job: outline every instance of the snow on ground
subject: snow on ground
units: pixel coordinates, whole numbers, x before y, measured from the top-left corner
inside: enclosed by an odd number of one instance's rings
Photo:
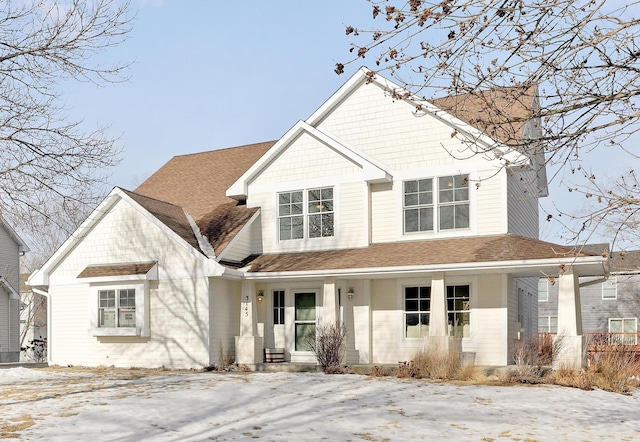
[[[414,440],[503,441],[513,440],[554,441],[640,440],[640,393],[629,396],[601,391],[589,391],[553,386],[475,386],[389,378],[372,378],[360,375],[326,375],[319,373],[208,373],[131,370],[101,370],[0,368],[0,437],[18,437],[23,440],[72,441],[182,441],[263,439],[292,441],[309,440],[353,441]]]

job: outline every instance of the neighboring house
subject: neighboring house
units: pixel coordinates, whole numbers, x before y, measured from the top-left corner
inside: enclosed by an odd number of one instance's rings
[[[638,344],[638,319],[640,315],[640,251],[621,252],[615,252],[611,255],[610,264],[610,277],[604,281],[600,278],[580,278],[581,316],[584,334],[604,333],[614,333],[614,341],[634,344]],[[558,313],[558,289],[556,285],[550,283],[548,278],[542,278],[539,282],[538,300],[539,322],[539,332],[558,333],[557,317]]]
[[[26,283],[29,275],[24,273],[20,275],[20,347],[21,352],[20,356],[20,360],[24,362],[46,362],[47,313],[47,301],[45,297],[34,293]]]
[[[547,193],[544,159],[540,153],[519,152],[500,144],[492,151],[496,156],[470,154],[467,149],[491,147],[511,129],[517,137],[537,137],[541,124],[535,117],[516,125],[485,125],[483,132],[469,123],[479,115],[492,115],[487,103],[525,118],[537,109],[536,89],[508,88],[487,92],[479,103],[469,96],[450,97],[430,103],[412,97],[391,100],[398,87],[380,77],[372,79],[363,68],[306,120],[296,123],[279,141],[174,157],[133,192],[116,188],[37,273],[31,276],[28,284],[49,297],[49,362],[53,364],[200,367],[218,363],[233,352],[237,363],[253,366],[262,363],[266,349],[292,363],[316,363],[303,338],[318,324],[340,321],[348,328],[346,364],[397,364],[424,348],[453,348],[468,353],[480,365],[511,364],[513,340],[537,334],[537,286],[539,274],[555,274],[566,300],[561,317],[574,331],[575,345],[568,347],[567,358],[580,365],[583,345],[575,321],[575,305],[579,305],[578,276],[607,274],[606,258],[538,240],[538,197]]]
[[[26,244],[7,223],[0,215],[0,363],[13,362],[18,362],[20,357],[20,326],[19,261],[21,255],[28,251]]]

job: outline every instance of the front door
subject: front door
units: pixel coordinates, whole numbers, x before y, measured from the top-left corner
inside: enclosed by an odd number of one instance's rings
[[[310,348],[305,338],[310,333],[315,331],[316,321],[316,294],[313,292],[300,292],[295,294],[295,317],[294,321],[295,333],[295,351],[310,351]]]

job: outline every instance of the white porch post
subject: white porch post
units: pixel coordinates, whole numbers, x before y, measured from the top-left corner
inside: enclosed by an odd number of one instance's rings
[[[446,291],[444,277],[444,273],[438,273],[433,275],[431,286],[431,299],[429,325],[429,337],[444,337],[448,336],[448,322],[446,296]]]
[[[339,309],[338,294],[336,288],[336,280],[332,276],[324,279],[323,290],[323,312],[322,321],[326,324],[336,324],[339,318]]]
[[[445,279],[444,273],[440,272],[433,275],[431,283],[431,296],[429,326],[429,335],[424,342],[428,351],[437,353],[444,352],[448,353],[452,348],[456,348],[455,344],[458,340],[449,336],[448,323],[448,315]]]
[[[578,275],[574,272],[573,267],[567,267],[565,271],[559,278],[558,303],[558,330],[555,340],[558,348],[556,356],[553,362],[555,368],[560,368],[578,369],[584,367],[586,362],[585,341],[582,330],[582,325],[579,282]]]
[[[241,307],[240,330],[240,336],[236,336],[235,344],[236,350],[236,364],[254,365],[263,362],[263,338],[259,337],[257,331],[257,311],[255,287],[255,283],[252,281],[243,280],[241,290]]]

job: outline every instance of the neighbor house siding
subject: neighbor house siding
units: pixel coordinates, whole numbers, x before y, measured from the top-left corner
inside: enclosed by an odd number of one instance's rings
[[[9,303],[9,292],[5,288],[0,286],[0,357],[3,363],[4,359],[3,353],[10,351],[9,348],[9,318],[10,314]]]
[[[19,317],[20,313],[18,300],[11,299],[11,295],[10,291],[0,286],[0,362],[17,362],[19,358],[20,347],[19,340]],[[13,289],[17,294],[19,290],[19,245],[0,223],[0,274]]]
[[[507,174],[507,178],[509,221],[509,232],[520,235],[535,238],[539,238],[539,206],[537,184],[537,178],[534,171],[518,170],[511,173]]]

